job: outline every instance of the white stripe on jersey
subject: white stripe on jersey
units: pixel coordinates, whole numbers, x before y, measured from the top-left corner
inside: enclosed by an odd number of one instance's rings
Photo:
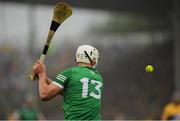
[[[63,82],[68,78],[60,74],[55,78]]]
[[[62,90],[64,87],[64,86],[54,81],[52,83],[61,88]]]
[[[67,79],[67,77],[65,77],[65,76],[60,74],[60,75],[57,76],[59,77],[63,77],[61,78]]]
[[[63,82],[67,79],[64,79],[60,77],[57,77],[55,78]]]

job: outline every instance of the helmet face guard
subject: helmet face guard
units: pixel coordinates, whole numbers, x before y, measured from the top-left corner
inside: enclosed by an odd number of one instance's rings
[[[99,57],[99,53],[97,49],[89,45],[81,45],[83,46],[79,46],[76,52],[76,62],[79,63],[77,62],[89,63],[90,64],[95,68],[97,65]],[[95,63],[93,66],[93,61],[95,61]]]

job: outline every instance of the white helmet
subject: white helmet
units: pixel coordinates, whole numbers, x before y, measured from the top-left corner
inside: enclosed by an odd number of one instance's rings
[[[89,63],[92,64],[92,60],[95,59],[96,63],[93,67],[97,67],[96,66],[98,62],[99,57],[99,53],[97,49],[96,48],[89,45],[81,45],[83,46],[79,46],[76,52],[76,60],[77,64],[79,62]]]

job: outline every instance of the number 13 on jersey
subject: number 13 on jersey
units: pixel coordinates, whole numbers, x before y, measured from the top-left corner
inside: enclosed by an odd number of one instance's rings
[[[94,98],[99,99],[101,98],[101,92],[100,88],[102,87],[102,83],[98,81],[94,80],[89,80],[91,79],[85,77],[79,80],[82,82],[82,98],[87,98],[88,94],[89,93],[90,96]],[[97,94],[92,91],[92,92],[88,92],[89,81],[91,83],[89,84],[95,85],[95,88],[94,88],[98,93]]]

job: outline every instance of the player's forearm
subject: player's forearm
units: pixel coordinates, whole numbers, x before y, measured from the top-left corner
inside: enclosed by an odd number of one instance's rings
[[[46,81],[47,77],[46,72],[42,72],[44,73],[40,73],[39,76],[39,94],[41,99],[44,100],[47,94],[48,86],[47,82]]]
[[[52,83],[54,81],[52,80],[48,77],[46,77],[46,81],[48,85]]]

